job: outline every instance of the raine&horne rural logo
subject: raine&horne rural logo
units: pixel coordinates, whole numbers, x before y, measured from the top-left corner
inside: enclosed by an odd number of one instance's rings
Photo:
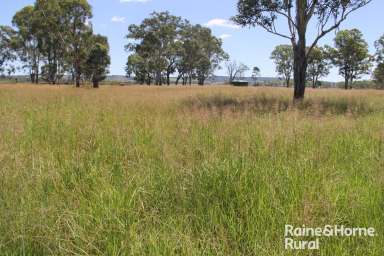
[[[304,225],[300,227],[295,227],[292,225],[285,225],[285,231],[284,248],[287,250],[320,250],[321,247],[320,240],[321,237],[373,237],[377,236],[375,228],[370,227],[368,228],[355,227],[353,228],[342,225],[326,225],[323,227],[319,227],[315,228],[311,227],[307,227]],[[310,238],[310,240],[307,239]]]

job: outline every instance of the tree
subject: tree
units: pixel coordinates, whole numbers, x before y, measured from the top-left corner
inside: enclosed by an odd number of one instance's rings
[[[99,87],[99,82],[105,79],[108,72],[107,68],[110,64],[109,47],[107,38],[99,35],[94,35],[92,38],[91,48],[88,55],[85,65],[84,70],[87,78],[92,81],[94,89]]]
[[[345,81],[345,89],[351,89],[354,80],[359,79],[361,75],[368,74],[371,66],[372,57],[369,55],[368,45],[364,39],[362,33],[356,29],[350,30],[342,30],[337,33],[335,40],[335,48],[328,47],[329,54],[333,64],[339,68],[339,73],[344,77]]]
[[[227,61],[225,64],[226,69],[229,81],[229,83],[232,83],[234,80],[239,79],[242,77],[245,72],[249,70],[249,67],[242,63],[238,63],[234,60],[230,60],[232,61]]]
[[[384,88],[384,63],[379,63],[375,70],[374,71],[374,78],[376,83],[378,84],[379,88]]]
[[[92,35],[92,29],[91,25],[89,21],[92,17],[92,12],[91,7],[87,1],[88,0],[68,0],[64,1],[60,1],[64,22],[66,40],[63,38],[60,39],[67,44],[69,50],[67,53],[67,58],[72,65],[76,87],[80,87],[80,82],[83,71],[84,62],[87,58],[89,47],[89,41]],[[58,33],[61,38],[64,34]]]
[[[197,79],[199,85],[204,85],[206,79],[213,74],[216,69],[220,68],[220,62],[229,58],[222,48],[222,41],[211,34],[213,32],[208,28],[203,27],[200,25],[190,25],[189,23],[182,29],[181,34],[178,55],[179,57],[176,63],[176,69],[178,73],[178,76],[175,83],[178,84],[179,80],[183,78],[183,84],[192,84],[192,79]]]
[[[198,51],[195,53],[197,57],[197,61],[195,67],[199,86],[200,85],[204,85],[206,79],[212,75],[216,69],[220,68],[220,62],[228,59],[229,58],[222,48],[222,40],[212,35],[211,29],[203,27],[200,25],[195,25],[192,29],[195,42],[198,44]]]
[[[242,26],[259,26],[271,33],[290,40],[291,42],[294,54],[294,81],[295,85],[294,92],[294,99],[299,100],[304,99],[307,71],[308,57],[320,39],[330,32],[338,28],[343,21],[353,12],[366,5],[373,0],[239,0],[237,5],[238,13],[233,19],[236,23]],[[308,25],[313,20],[316,22],[318,33],[315,37],[314,41],[309,44],[309,48],[307,50],[307,35]],[[278,17],[285,19],[288,26],[288,34],[277,30],[277,25]]]
[[[375,42],[376,54],[376,58],[377,62],[382,63],[384,62],[384,34],[380,39]]]
[[[318,46],[314,47],[311,53],[308,58],[308,67],[307,72],[309,80],[312,82],[312,87],[315,88],[317,87],[319,78],[323,77],[328,75],[330,71],[330,62],[328,58],[327,54],[324,48],[322,47],[316,47]]]
[[[228,78],[228,82],[231,83],[235,80],[236,74],[237,76],[239,66],[237,62],[234,60],[230,61],[227,61],[225,64],[225,65],[227,72]]]
[[[292,47],[289,45],[277,45],[271,55],[271,59],[273,59],[275,63],[276,67],[276,72],[285,80],[287,88],[288,87],[290,87],[290,82],[294,65],[294,59]]]
[[[38,83],[40,78],[52,84],[58,83],[65,75],[71,75],[73,80],[79,88],[81,79],[88,78],[90,70],[85,68],[93,65],[94,71],[91,76],[96,84],[103,77],[102,73],[104,73],[102,66],[106,66],[109,61],[108,52],[108,43],[106,38],[98,35],[93,35],[92,25],[90,21],[92,17],[91,7],[87,0],[65,0],[61,1],[53,0],[37,0],[33,5],[25,7],[16,13],[11,22],[16,29],[12,45],[24,69],[29,69],[30,77],[32,82]],[[96,72],[95,65],[99,65]],[[96,64],[96,60],[102,61]],[[87,70],[88,74],[84,74]]]
[[[380,88],[384,88],[384,34],[380,39],[375,42],[376,54],[376,61],[379,63],[374,71],[374,78],[377,84],[378,84]]]
[[[179,49],[179,58],[176,64],[176,69],[178,73],[178,76],[176,80],[176,85],[178,84],[180,79],[182,79],[182,84],[185,85],[189,82],[189,84],[192,84],[192,79],[196,77],[195,70],[199,57],[196,53],[199,51],[199,44],[195,37],[194,32],[194,26],[189,25],[184,28],[181,32],[181,46]]]
[[[252,70],[252,79],[256,82],[258,77],[260,76],[260,70],[256,65]]]
[[[41,71],[41,75],[42,79],[52,84],[56,84],[65,74],[67,65],[65,57],[69,49],[69,45],[66,41],[69,35],[64,34],[70,30],[66,25],[64,15],[66,14],[66,10],[64,10],[62,5],[68,1],[41,0],[37,0],[34,6],[31,14],[33,18],[32,29],[37,38],[40,58],[42,62]]]
[[[16,33],[11,27],[7,26],[0,26],[0,74],[2,74],[6,73],[9,75],[15,71],[14,66],[10,63],[12,63],[12,61],[16,60],[15,47],[15,41]]]
[[[246,74],[245,76],[245,72],[249,71],[251,69],[248,66],[242,63],[240,63],[239,70],[240,71],[239,74],[239,79],[241,79],[245,78]]]
[[[13,16],[12,23],[17,29],[16,44],[15,46],[18,53],[19,59],[23,65],[23,69],[28,69],[30,77],[32,83],[39,83],[39,72],[41,57],[41,45],[42,41],[39,37],[38,31],[38,26],[40,26],[40,22],[38,22],[35,12],[34,6],[27,6],[20,10]]]
[[[222,49],[222,44],[221,40],[213,36],[211,30],[200,25],[191,25],[188,21],[172,15],[167,12],[158,13],[154,12],[151,17],[146,19],[139,25],[129,25],[127,39],[131,40],[125,47],[131,54],[128,58],[126,69],[128,76],[134,74],[137,81],[141,83],[146,83],[150,85],[153,80],[156,85],[162,85],[165,81],[169,86],[170,82],[170,76],[177,71],[178,75],[176,81],[176,85],[182,77],[183,79],[183,84],[192,83],[192,79],[197,78],[200,85],[205,83],[203,82],[211,75],[213,71],[219,67],[219,63],[227,56]]]
[[[148,59],[150,63],[147,63],[153,68],[148,72],[153,73],[156,85],[163,85],[163,76],[165,75],[167,84],[170,85],[170,77],[176,70],[176,65],[180,43],[180,32],[188,22],[179,17],[171,15],[169,12],[153,12],[150,18],[145,19],[140,25],[130,25],[128,29],[130,33],[126,36],[130,40],[134,40],[137,42],[126,44],[126,49],[139,55],[144,59]]]
[[[134,75],[135,80],[141,84],[147,83],[149,86],[151,83],[152,77],[150,76],[151,74],[148,69],[145,59],[143,58],[138,54],[131,54],[128,58],[128,59],[126,67],[126,73],[129,78],[133,75]]]

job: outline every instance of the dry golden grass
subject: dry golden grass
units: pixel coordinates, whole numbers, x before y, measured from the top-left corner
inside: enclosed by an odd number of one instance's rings
[[[78,89],[67,86],[55,86],[19,84],[0,86],[0,254],[9,255],[338,255],[384,255],[384,224],[382,220],[384,193],[384,91],[309,90],[303,104],[293,105],[291,98],[292,90],[283,88],[240,88],[224,86],[190,87],[125,87],[105,86],[97,90],[85,88]],[[284,224],[303,225],[317,227],[325,224],[370,227],[376,228],[378,236],[374,238],[322,238],[320,252],[302,251],[296,252],[284,251]]]

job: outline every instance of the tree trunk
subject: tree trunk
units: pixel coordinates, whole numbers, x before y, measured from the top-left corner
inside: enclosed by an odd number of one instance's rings
[[[349,79],[347,75],[345,78],[345,90],[348,90],[349,88]]]
[[[31,73],[30,76],[31,83],[35,83],[35,74],[33,73]]]
[[[290,77],[286,78],[286,87],[289,88],[290,86]]]
[[[304,99],[306,83],[307,60],[306,53],[305,38],[303,39],[304,38],[300,39],[298,45],[295,47],[294,52],[294,100],[302,100]]]
[[[307,62],[306,43],[306,34],[308,21],[306,12],[308,7],[308,4],[306,0],[296,0],[296,20],[298,36],[298,40],[297,43],[293,44],[294,58],[294,101],[300,101],[304,99],[306,83]]]
[[[79,88],[80,86],[80,75],[78,72],[76,75],[76,79],[75,77],[76,81],[76,87]]]
[[[180,74],[179,74],[175,82],[175,85],[178,85],[180,78],[181,80],[182,75]]]
[[[99,88],[99,81],[95,80],[93,80],[93,88]]]

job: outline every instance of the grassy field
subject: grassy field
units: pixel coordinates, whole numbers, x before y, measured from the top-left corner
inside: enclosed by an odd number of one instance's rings
[[[189,87],[104,87],[98,90],[26,85],[0,85],[0,255],[297,255],[384,255],[384,91],[308,90],[306,101],[296,107],[291,104],[291,90],[273,88]],[[375,227],[377,237],[322,237],[319,251],[288,251],[284,249],[284,224],[299,226],[320,227],[328,224],[352,227]]]

